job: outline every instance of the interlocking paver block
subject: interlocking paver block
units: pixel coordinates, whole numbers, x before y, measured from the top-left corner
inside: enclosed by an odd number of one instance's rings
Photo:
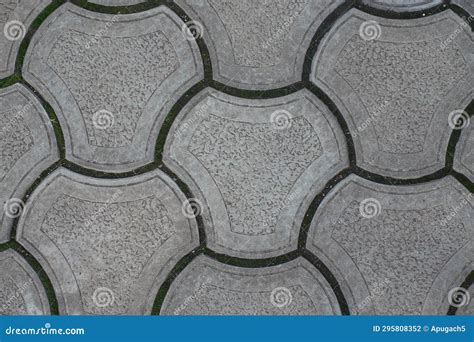
[[[474,183],[474,131],[473,127],[474,123],[470,123],[470,125],[463,131],[460,139],[456,147],[456,152],[454,162],[454,169],[459,172],[461,172],[469,178]]]
[[[193,26],[203,34],[209,49],[214,68],[214,77],[225,84],[240,88],[253,89],[266,89],[282,87],[301,80],[302,68],[306,51],[312,37],[323,20],[343,1],[317,0],[267,0],[261,1],[243,0],[178,0],[177,3],[182,6],[195,21]]]
[[[378,174],[402,178],[416,178],[436,171],[444,167],[446,150],[451,131],[449,120],[451,112],[465,108],[467,95],[474,89],[473,37],[468,26],[450,10],[426,18],[407,20],[393,20],[375,17],[353,9],[337,22],[335,26],[325,38],[313,62],[312,81],[324,89],[336,103],[348,123],[355,142],[358,165]]]
[[[24,259],[18,254],[11,250],[0,252],[0,315],[45,315],[49,314],[49,304],[40,280],[34,271]]]
[[[34,37],[29,47],[24,67],[24,77],[40,91],[57,112],[65,136],[67,158],[83,166],[113,172],[130,170],[153,161],[156,139],[162,122],[175,100],[202,77],[202,64],[196,43],[186,39],[182,31],[182,21],[172,12],[163,6],[141,13],[126,15],[108,15],[87,11],[67,3],[48,18]]]
[[[443,4],[443,0],[362,0],[363,3],[374,8],[379,9],[397,12],[402,12],[400,13],[415,11],[420,11],[438,6]]]
[[[149,312],[159,286],[175,263],[186,253],[197,246],[197,229],[194,222],[185,217],[181,211],[185,197],[171,180],[158,170],[144,175],[118,180],[97,179],[79,175],[64,169],[59,169],[47,178],[33,194],[19,224],[17,235],[18,240],[33,252],[48,274],[57,293],[61,314],[140,314]]]
[[[193,99],[182,111],[173,127],[165,146],[164,162],[193,188],[193,193],[202,201],[209,246],[218,251],[242,257],[255,258],[274,256],[288,252],[296,248],[299,227],[309,203],[324,186],[327,181],[348,165],[346,147],[342,132],[333,116],[320,100],[307,91],[301,91],[288,96],[266,100],[252,100],[236,98],[213,90],[205,90]]]
[[[10,230],[13,219],[21,214],[23,204],[21,200],[26,190],[42,171],[59,159],[57,145],[52,126],[46,113],[37,99],[22,85],[17,84],[0,90],[0,203],[3,209],[0,214],[1,223],[0,238],[0,243],[8,241],[10,237]]]
[[[368,314],[435,314],[440,304],[448,296],[450,278],[459,276],[465,266],[474,263],[474,225],[471,217],[474,197],[452,177],[420,185],[398,187],[377,184],[352,175],[336,186],[319,207],[311,225],[308,241],[308,249],[325,254],[345,280],[339,282],[349,284],[351,300],[354,304],[350,312]]]
[[[15,63],[20,44],[28,28],[38,14],[52,2],[51,0],[2,0],[0,3],[0,79],[9,76],[14,73]]]
[[[161,313],[165,315],[331,315],[340,314],[338,303],[332,289],[324,278],[310,263],[303,259],[298,259],[281,265],[258,269],[241,268],[222,264],[202,256],[192,262],[177,278],[170,289],[163,305]]]

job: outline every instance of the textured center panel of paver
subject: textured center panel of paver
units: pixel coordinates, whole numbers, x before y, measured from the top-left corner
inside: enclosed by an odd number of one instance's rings
[[[64,254],[75,273],[79,288],[83,288],[82,294],[86,313],[97,314],[102,310],[93,302],[94,292],[101,284],[113,284],[116,301],[113,312],[117,313],[124,312],[131,306],[134,295],[127,286],[136,281],[148,261],[154,253],[158,249],[171,237],[175,234],[174,224],[165,206],[154,196],[134,201],[122,203],[110,203],[86,201],[74,197],[62,195],[56,201],[52,207],[46,214],[41,229]],[[107,206],[106,210],[98,212],[101,207]]]
[[[450,10],[426,18],[407,20],[393,20],[372,16],[354,9],[342,17],[323,40],[313,63],[312,81],[323,89],[336,103],[349,125],[355,144],[358,165],[368,170],[382,175],[400,178],[416,178],[436,171],[444,167],[446,150],[452,128],[450,113],[464,109],[470,101],[470,94],[474,87],[472,51],[473,47],[472,34],[465,23]]]
[[[81,166],[111,172],[127,171],[153,161],[156,139],[162,122],[173,104],[186,90],[200,79],[202,74],[202,64],[196,43],[186,39],[182,29],[183,23],[176,14],[162,6],[140,13],[125,15],[110,15],[91,12],[66,3],[53,13],[42,25],[33,38],[28,50],[24,66],[24,76],[51,104],[58,115],[65,137],[67,158]]]
[[[274,100],[244,100],[211,91],[203,91],[184,109],[173,127],[165,147],[165,162],[181,177],[197,187],[193,194],[204,194],[199,199],[206,222],[206,227],[210,246],[221,252],[246,257],[259,257],[282,254],[295,247],[298,231],[305,209],[316,193],[321,190],[325,183],[348,163],[344,139],[334,119],[325,106],[308,92],[304,91]]]
[[[0,168],[0,180],[1,182],[11,169],[20,158],[31,149],[34,144],[33,135],[22,117],[15,117],[17,110],[11,109],[4,112],[0,112],[0,127],[4,128],[0,132],[0,157],[2,161]]]
[[[147,304],[171,267],[180,257],[197,245],[197,232],[194,223],[188,220],[180,211],[185,198],[166,176],[157,171],[141,176],[114,181],[95,180],[61,169],[50,176],[32,196],[32,204],[27,206],[17,233],[19,240],[39,251],[37,257],[46,269],[58,294],[61,312],[69,314],[141,314],[151,309]]]
[[[313,221],[308,240],[308,249],[323,252],[340,271],[345,279],[349,279],[349,286],[354,296],[355,307],[351,311],[359,313],[391,314],[399,315],[408,314],[437,314],[439,304],[447,298],[450,288],[446,288],[446,279],[459,274],[464,266],[471,263],[474,250],[474,229],[470,215],[472,211],[473,196],[451,178],[422,185],[406,187],[391,187],[369,182],[355,176],[351,176],[335,187],[334,192],[323,201]]]
[[[440,49],[441,40],[411,43],[395,43],[375,41],[368,43],[358,35],[354,35],[341,52],[337,60],[335,70],[351,87],[361,99],[370,116],[371,122],[374,127],[380,152],[396,154],[415,154],[423,151],[426,136],[436,110],[440,105],[442,97],[457,83],[469,73],[461,51],[455,47],[444,50]]]
[[[5,24],[8,20],[11,14],[16,8],[18,5],[20,0],[12,0],[10,1],[4,1],[4,2],[0,4],[0,23]]]
[[[295,118],[288,129],[277,131],[272,123],[254,124],[223,119],[213,115],[208,119],[204,120],[193,135],[188,150],[203,164],[217,184],[221,192],[228,210],[231,226],[231,231],[246,235],[262,235],[274,233],[278,215],[277,209],[287,198],[295,182],[308,167],[321,156],[323,151],[318,138],[310,123],[303,117]]]
[[[281,265],[268,268],[256,269],[246,269],[220,264],[205,257],[198,257],[178,277],[171,287],[161,310],[161,314],[168,315],[316,315],[339,314],[337,301],[329,285],[319,272],[312,267],[307,261],[300,259]]]
[[[47,63],[59,76],[65,83],[78,103],[85,121],[89,145],[107,147],[118,147],[130,145],[135,134],[137,124],[146,104],[158,86],[175,71],[179,66],[178,58],[170,42],[160,31],[132,38],[103,38],[99,44],[90,46],[94,36],[80,33],[69,32],[60,37],[52,49],[47,59]],[[112,113],[113,122],[110,128],[105,129],[96,123],[94,115],[101,110],[106,110]],[[78,55],[71,64],[70,51],[74,51]],[[95,68],[90,68],[92,60]]]

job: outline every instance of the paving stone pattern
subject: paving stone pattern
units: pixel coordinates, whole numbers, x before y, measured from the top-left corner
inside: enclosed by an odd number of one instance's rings
[[[474,183],[474,74],[473,7],[471,1],[405,0],[181,0],[160,2],[143,0],[46,1],[0,0],[0,203],[0,314],[5,315],[368,315],[473,315],[474,306]]]

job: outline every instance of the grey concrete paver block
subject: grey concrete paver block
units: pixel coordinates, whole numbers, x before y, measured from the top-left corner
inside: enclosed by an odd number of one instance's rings
[[[0,243],[7,242],[10,238],[10,231],[13,220],[21,214],[24,204],[22,200],[24,193],[37,177],[48,167],[60,158],[52,126],[46,113],[40,103],[28,89],[21,85],[16,84],[0,90],[0,202],[2,209],[0,216]]]
[[[274,256],[286,253],[296,248],[299,229],[305,213],[314,196],[321,191],[327,181],[348,165],[346,146],[342,132],[333,116],[321,101],[305,90],[280,98],[265,100],[255,100],[241,99],[207,89],[195,96],[181,112],[173,125],[165,145],[164,162],[182,179],[187,183],[200,202],[205,224],[209,247],[221,253],[247,258],[258,258]]]
[[[308,237],[307,248],[332,262],[332,269],[342,286],[350,288],[346,295],[352,306],[350,310],[355,314],[399,315],[436,314],[452,287],[452,279],[457,278],[463,273],[466,266],[474,263],[474,226],[471,215],[474,203],[474,196],[452,177],[420,185],[398,187],[378,184],[354,176],[350,176],[335,187],[320,205],[312,222]]]
[[[343,114],[353,135],[359,166],[382,175],[401,178],[416,178],[436,171],[444,167],[447,144],[452,130],[449,121],[451,112],[465,108],[468,97],[474,87],[473,37],[468,26],[450,10],[426,18],[406,20],[393,20],[375,17],[354,9],[338,21],[331,31],[326,35],[313,62],[312,81],[329,94]]]
[[[0,3],[0,79],[9,76],[14,73],[15,63],[17,55],[21,42],[29,27],[38,14],[52,2],[51,0],[5,0]]]
[[[60,314],[149,314],[155,295],[168,273],[180,258],[198,245],[198,234],[195,222],[185,217],[182,212],[182,204],[186,199],[174,183],[160,171],[153,171],[144,175],[118,180],[97,179],[79,175],[64,169],[59,169],[49,176],[33,193],[18,226],[17,240],[34,254],[45,270],[52,282],[58,298]]]
[[[24,76],[50,103],[57,113],[66,139],[66,155],[68,159],[82,166],[110,172],[128,171],[153,161],[156,139],[161,125],[170,108],[185,91],[202,78],[202,64],[196,43],[186,39],[182,31],[182,22],[173,12],[163,6],[139,13],[127,15],[110,15],[91,12],[66,3],[49,17],[34,36],[28,50],[23,70]]]
[[[331,288],[325,279],[310,263],[303,259],[298,259],[281,265],[259,269],[241,268],[222,264],[201,255],[193,261],[177,278],[170,288],[162,308],[161,314],[166,315],[339,315],[340,311],[337,301]]]
[[[282,87],[301,80],[302,69],[306,51],[314,34],[321,23],[343,1],[317,0],[313,1],[307,0],[298,1],[294,0],[271,0],[257,1],[245,0],[178,0],[177,2],[195,21],[193,25],[206,41],[214,67],[214,78],[228,85],[239,88],[252,89],[268,89]]]
[[[0,315],[47,315],[50,313],[48,300],[44,289],[39,278],[29,264],[18,254],[12,250],[7,250],[0,253]]]

